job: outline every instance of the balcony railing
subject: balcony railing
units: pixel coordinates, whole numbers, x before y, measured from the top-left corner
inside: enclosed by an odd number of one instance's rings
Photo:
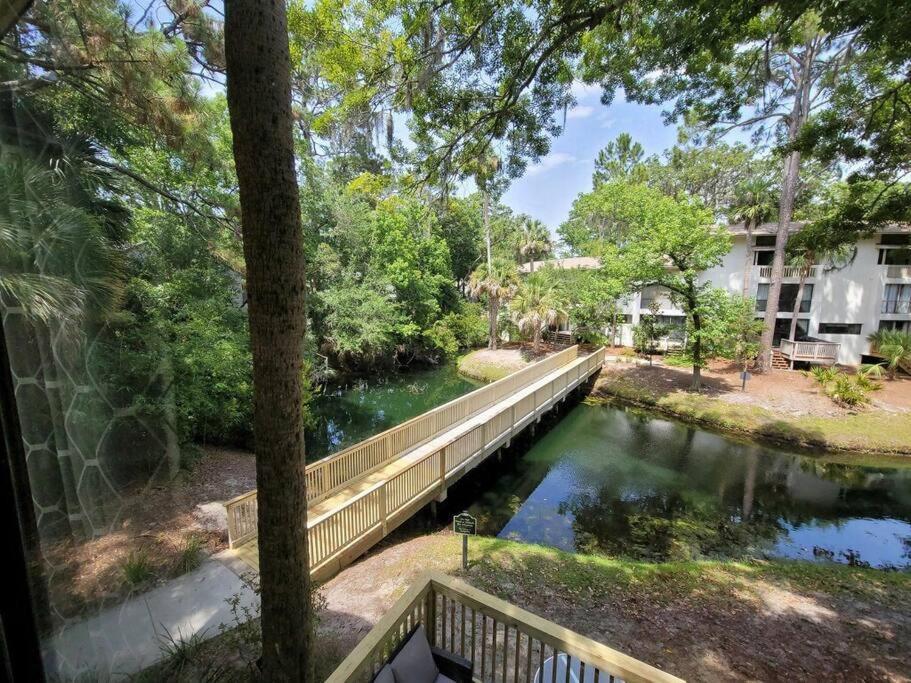
[[[469,660],[472,664],[474,680],[484,682],[543,683],[545,671],[549,680],[573,680],[603,683],[610,681],[680,683],[680,679],[618,651],[553,623],[461,582],[436,572],[428,572],[415,583],[355,648],[328,679],[326,683],[347,683],[351,681],[371,681],[398,645],[418,624],[423,624],[432,645]]]
[[[818,274],[818,266],[811,266],[807,267],[799,266],[784,266],[782,278],[800,278],[803,271],[806,278],[815,278]],[[759,270],[759,278],[770,278],[772,273],[772,266],[762,266]]]
[[[911,313],[911,301],[901,300],[883,300],[881,307],[881,313],[886,314],[906,314]]]
[[[907,265],[888,265],[887,268],[886,277],[892,279],[906,279],[911,280],[911,266]]]
[[[779,350],[782,355],[792,361],[801,361],[805,362],[831,364],[837,361],[840,344],[818,340],[793,341],[788,339],[781,339]]]

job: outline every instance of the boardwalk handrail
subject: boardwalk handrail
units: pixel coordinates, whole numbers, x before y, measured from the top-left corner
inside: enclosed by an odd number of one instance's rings
[[[371,680],[408,633],[419,624],[423,624],[432,645],[472,661],[474,680],[486,682],[495,680],[534,683],[538,670],[545,671],[545,660],[556,655],[570,665],[565,668],[578,674],[578,680],[603,683],[618,679],[629,682],[682,683],[681,679],[607,646],[535,615],[460,581],[436,572],[427,572],[420,577],[358,644],[329,677],[326,683],[344,683]],[[557,679],[555,667],[548,667],[549,680],[564,681],[563,670]]]
[[[351,545],[371,534],[382,537],[433,496],[445,491],[449,475],[500,440],[508,439],[514,431],[536,417],[544,406],[550,406],[596,371],[603,364],[604,348],[564,365],[560,374],[531,394],[502,400],[502,409],[489,420],[452,437],[391,478],[377,483],[347,500],[341,505],[318,517],[307,519],[311,568],[315,571]],[[230,546],[235,547],[256,536],[256,521],[257,505],[254,491],[239,497],[227,504]]]
[[[404,452],[424,442],[523,386],[530,383],[578,357],[578,346],[572,346],[497,381],[466,394],[351,446],[307,465],[306,470],[308,504],[314,504],[340,490],[353,480],[373,472]],[[255,494],[255,489],[225,503],[229,510]]]
[[[358,555],[358,542],[367,537],[382,538],[422,506],[446,490],[448,477],[471,461],[494,449],[496,444],[508,438],[516,427],[520,428],[540,414],[541,409],[552,404],[600,368],[604,353],[603,348],[588,356],[581,358],[566,366],[561,374],[526,397],[516,400],[505,401],[502,409],[491,419],[451,438],[391,478],[383,480],[349,499],[342,505],[318,517],[308,519],[309,558],[315,576],[324,576],[333,574],[332,563],[347,551]]]
[[[840,343],[820,340],[812,340],[794,341],[787,339],[781,339],[779,350],[783,356],[793,361],[815,361],[836,362]]]

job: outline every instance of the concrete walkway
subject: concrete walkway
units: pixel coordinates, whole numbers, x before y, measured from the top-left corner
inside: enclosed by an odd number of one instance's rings
[[[226,599],[236,594],[241,595],[241,605],[253,606],[257,598],[243,583],[230,558],[219,555],[208,559],[196,570],[82,621],[69,624],[52,637],[44,653],[46,672],[49,677],[70,680],[78,677],[101,681],[122,679],[155,663],[163,657],[162,645],[168,642],[168,633],[176,640],[186,640],[199,633],[206,639],[218,635],[220,624],[233,624],[233,617]]]

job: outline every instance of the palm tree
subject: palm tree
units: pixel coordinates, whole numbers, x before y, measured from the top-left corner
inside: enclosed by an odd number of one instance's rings
[[[753,265],[753,231],[759,224],[773,216],[776,208],[774,198],[774,185],[770,178],[762,176],[756,176],[745,181],[736,188],[736,206],[733,210],[733,218],[737,221],[743,221],[746,227],[747,235],[746,261],[744,270],[743,293],[744,298],[750,295],[750,275]]]
[[[510,311],[515,322],[524,335],[531,335],[533,339],[533,350],[535,354],[539,353],[542,334],[551,325],[557,324],[567,319],[563,298],[560,294],[559,289],[546,278],[536,274],[528,276],[510,303]]]
[[[553,251],[553,245],[550,233],[546,226],[541,221],[525,216],[522,221],[516,237],[516,247],[521,259],[528,259],[530,272],[534,272],[534,263],[535,259],[548,255]]]
[[[489,331],[488,350],[497,350],[497,326],[500,304],[514,295],[518,284],[518,275],[515,265],[510,261],[501,257],[491,259],[491,265],[482,264],[470,275],[468,286],[470,295],[476,298],[486,294],[488,301],[488,309]]]
[[[903,332],[899,330],[880,329],[868,337],[875,353],[885,359],[889,378],[894,379],[899,368],[911,369],[911,333]]]

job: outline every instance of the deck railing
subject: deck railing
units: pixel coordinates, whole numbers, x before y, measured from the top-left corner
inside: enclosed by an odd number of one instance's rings
[[[817,276],[818,266],[784,266],[782,278],[797,278],[801,277],[801,272],[805,273],[805,278],[812,278]],[[759,269],[759,278],[771,278],[772,266],[761,266]]]
[[[344,683],[371,680],[405,636],[418,624],[423,624],[433,645],[473,662],[473,679],[487,683],[563,683],[570,680],[570,670],[580,682],[607,683],[614,681],[680,683],[681,679],[586,637],[553,623],[457,580],[435,572],[427,572],[406,592],[329,677],[326,683]],[[549,658],[559,659],[560,665],[545,664]]]
[[[379,540],[432,499],[445,495],[448,484],[462,474],[466,468],[480,461],[597,371],[603,363],[605,349],[601,349],[564,365],[560,373],[540,386],[532,385],[515,395],[502,398],[500,410],[482,423],[463,430],[455,429],[451,438],[410,464],[407,468],[353,496],[324,514],[307,520],[311,569],[318,576],[329,576],[342,565],[343,557],[354,557]],[[257,508],[255,491],[235,499],[227,504],[230,546],[235,547],[255,537]]]
[[[886,277],[892,279],[911,279],[911,266],[905,265],[888,265],[887,268]]]
[[[801,341],[794,341],[782,338],[779,349],[782,355],[793,361],[803,361],[821,363],[835,363],[838,356],[839,343],[813,340]]]

